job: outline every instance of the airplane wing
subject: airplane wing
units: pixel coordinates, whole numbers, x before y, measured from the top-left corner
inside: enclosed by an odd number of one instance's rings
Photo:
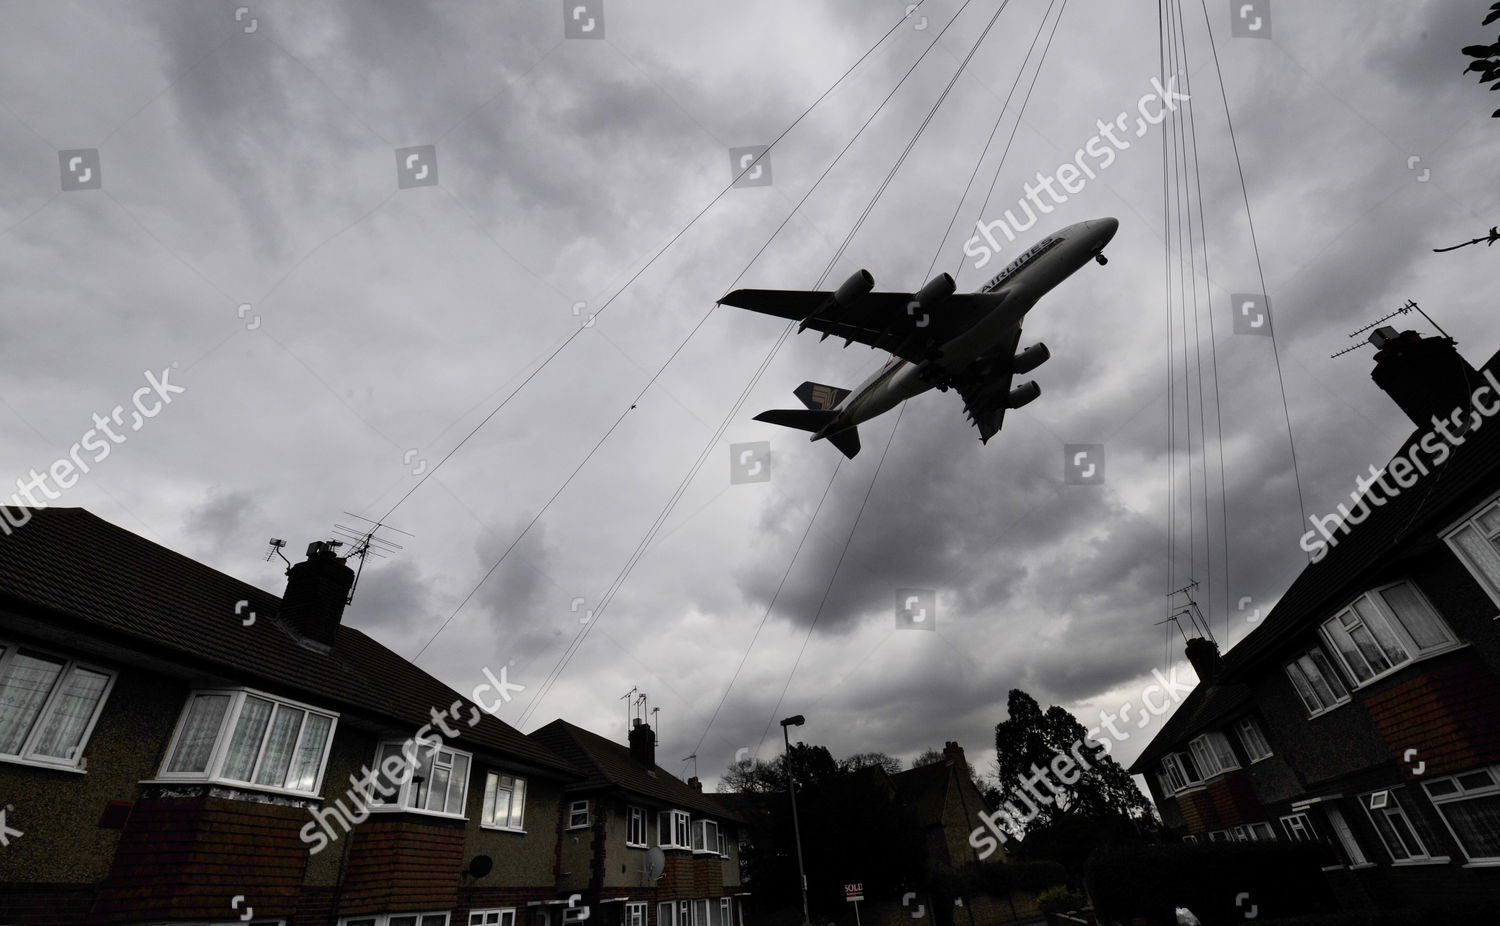
[[[930,356],[933,349],[963,333],[1005,301],[1005,293],[954,293],[924,308],[912,293],[869,292],[845,310],[835,303],[832,292],[784,290],[740,289],[723,296],[718,302],[791,320],[807,321],[805,327],[846,339],[846,343],[857,342],[887,351],[910,362],[921,363]]]
[[[964,401],[966,415],[978,429],[981,441],[985,442],[1001,429],[1006,412],[1009,408],[1011,386],[1014,375],[1013,362],[1020,336],[1020,328],[1018,324],[1002,349],[996,352],[994,360],[978,360],[955,379],[954,387]]]

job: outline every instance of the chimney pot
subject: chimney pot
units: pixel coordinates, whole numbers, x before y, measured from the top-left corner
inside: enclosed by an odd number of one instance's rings
[[[636,717],[629,733],[629,750],[632,760],[648,769],[654,769],[655,737],[652,728]]]
[[[1216,643],[1204,638],[1193,638],[1186,642],[1186,654],[1202,684],[1211,684],[1216,680],[1222,668],[1222,659]]]
[[[334,545],[316,540],[307,547],[307,560],[293,565],[287,570],[288,581],[279,612],[281,619],[302,638],[328,646],[332,646],[355,576],[354,571],[334,551]]]
[[[1448,419],[1456,409],[1468,409],[1472,404],[1472,392],[1477,384],[1478,374],[1462,355],[1457,352],[1451,339],[1444,337],[1423,337],[1411,330],[1396,334],[1388,325],[1371,334],[1370,341],[1378,347],[1371,379],[1384,390],[1419,429],[1431,429],[1433,418]]]

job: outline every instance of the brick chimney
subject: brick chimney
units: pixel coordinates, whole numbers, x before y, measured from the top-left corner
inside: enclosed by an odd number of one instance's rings
[[[649,769],[655,768],[655,736],[651,727],[636,717],[629,732],[629,748],[631,759]]]
[[[1204,638],[1194,638],[1187,641],[1185,649],[1188,658],[1202,684],[1211,684],[1216,680],[1222,669],[1222,659],[1216,643]]]
[[[942,754],[945,760],[951,761],[960,767],[967,768],[967,764],[964,752],[961,746],[955,741],[949,741],[945,743]]]
[[[279,612],[281,619],[294,631],[305,639],[331,647],[356,575],[336,553],[332,543],[317,540],[308,546],[306,561],[291,566],[287,571],[288,581]]]
[[[696,776],[688,778],[687,782],[688,786],[701,793],[702,791],[702,785],[701,780]]]
[[[1472,403],[1472,393],[1483,381],[1463,356],[1457,352],[1451,339],[1444,337],[1423,337],[1411,330],[1398,333],[1393,327],[1385,326],[1372,333],[1369,339],[1377,348],[1371,379],[1393,399],[1419,429],[1427,430],[1433,427],[1433,417],[1448,418],[1457,408],[1468,408]]]

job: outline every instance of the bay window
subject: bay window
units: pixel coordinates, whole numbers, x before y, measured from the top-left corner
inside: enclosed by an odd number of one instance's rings
[[[1315,716],[1346,702],[1349,698],[1347,690],[1320,647],[1313,646],[1284,667],[1287,674],[1310,716]]]
[[[1443,537],[1470,572],[1496,603],[1500,605],[1500,503],[1491,503]]]
[[[663,848],[692,849],[690,839],[690,817],[686,811],[671,810],[658,812],[658,845]]]
[[[1238,721],[1235,727],[1246,753],[1252,763],[1264,758],[1269,757],[1272,753],[1262,731],[1254,718],[1247,716]]]
[[[1190,749],[1200,775],[1204,778],[1210,778],[1229,770],[1240,768],[1225,735],[1218,732],[1209,732],[1190,741]]]
[[[440,738],[421,741],[387,741],[380,744],[376,759],[375,772],[367,803],[371,810],[403,810],[440,815],[461,817],[464,811],[471,759],[468,753],[445,746]],[[390,767],[398,770],[394,776],[387,775]]]
[[[310,795],[317,795],[337,715],[247,689],[197,690],[190,695],[167,752],[167,758],[159,774],[160,779],[214,781]]]
[[[1365,593],[1323,624],[1323,632],[1352,678],[1359,684],[1374,680],[1417,658],[1443,651],[1458,644],[1455,637],[1413,585],[1404,581]]]
[[[699,820],[693,825],[692,842],[693,852],[718,854],[719,850],[718,823],[711,820]]]

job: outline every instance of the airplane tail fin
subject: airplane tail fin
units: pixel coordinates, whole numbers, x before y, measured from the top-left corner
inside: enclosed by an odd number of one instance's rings
[[[850,428],[828,435],[822,435],[822,431],[838,417],[838,412],[832,409],[810,409],[776,409],[763,412],[756,416],[755,420],[814,433],[814,440],[824,436],[847,457],[852,458],[859,452],[861,446],[856,428]]]
[[[809,381],[803,383],[794,391],[794,395],[809,409],[816,410],[834,409],[850,394],[850,390]]]

